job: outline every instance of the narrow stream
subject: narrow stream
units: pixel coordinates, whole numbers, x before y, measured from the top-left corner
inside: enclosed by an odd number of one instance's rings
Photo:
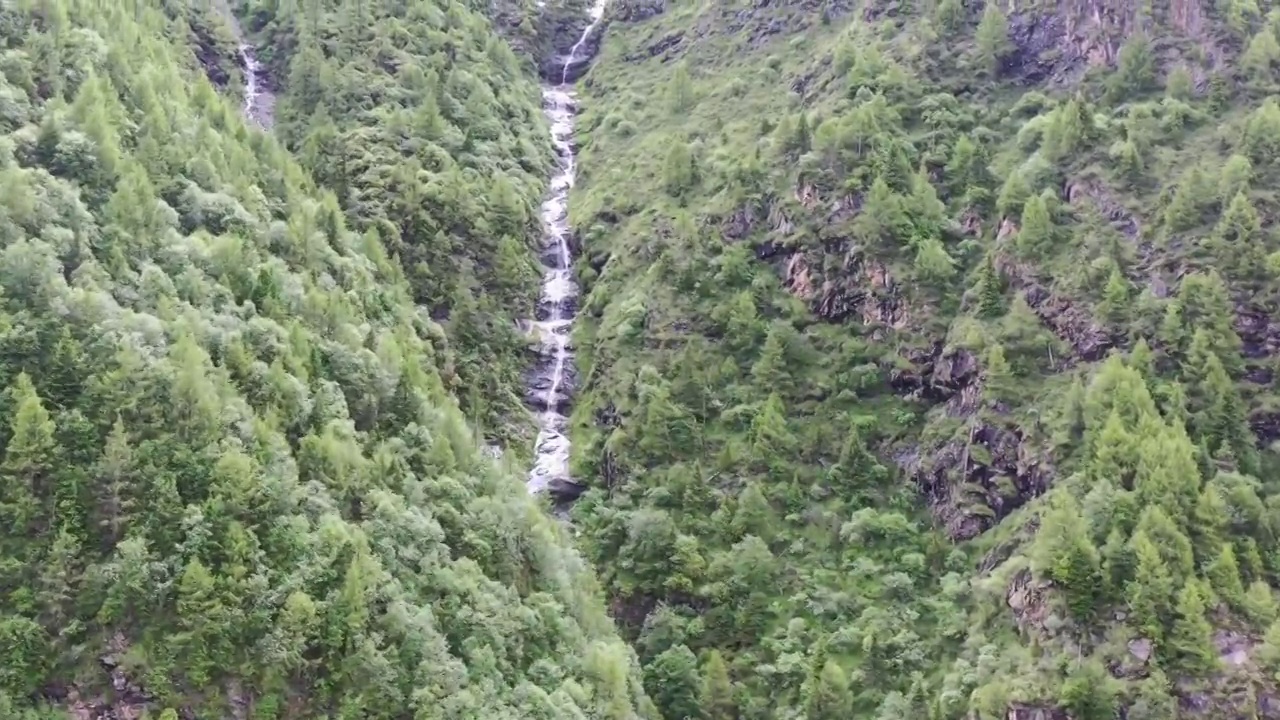
[[[567,202],[576,175],[576,153],[572,140],[576,107],[576,97],[571,84],[590,58],[583,48],[603,16],[606,0],[597,0],[590,11],[590,22],[565,59],[558,78],[552,78],[542,86],[544,111],[551,125],[552,140],[557,156],[557,168],[550,182],[550,192],[540,208],[545,229],[541,254],[544,272],[541,297],[531,326],[538,340],[538,357],[530,382],[529,402],[538,414],[539,431],[535,446],[536,459],[527,484],[530,493],[546,491],[561,497],[578,495],[584,488],[569,476],[570,443],[567,437],[567,416],[572,398],[576,372],[571,338],[572,326],[577,310],[579,288],[573,277]]]
[[[230,24],[238,46],[237,51],[241,59],[245,81],[244,96],[242,111],[247,120],[265,130],[270,130],[272,125],[275,97],[269,88],[266,70],[257,59],[253,48],[245,38],[240,24],[228,7],[224,2],[221,9]]]

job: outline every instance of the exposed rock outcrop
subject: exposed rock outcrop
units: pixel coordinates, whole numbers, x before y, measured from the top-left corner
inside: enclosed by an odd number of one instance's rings
[[[1037,448],[1020,428],[980,417],[969,421],[958,436],[921,454],[920,459],[905,468],[920,487],[940,525],[954,541],[969,539],[990,528],[1011,512],[1048,489],[1052,475],[1052,469]]]
[[[1128,0],[1067,0],[1053,4],[1014,2],[1008,16],[1009,34],[1015,49],[1004,58],[1001,73],[1006,76],[1017,78],[1028,84],[1071,85],[1080,81],[1089,68],[1114,64],[1125,41],[1137,32],[1152,32],[1154,28],[1144,26],[1139,4]],[[1153,20],[1163,33],[1180,35],[1197,43],[1212,67],[1221,63],[1221,53],[1214,38],[1206,32],[1203,20],[1205,0],[1173,0],[1169,3],[1156,4]]]
[[[1049,704],[1036,704],[1012,703],[1006,711],[1006,720],[1070,720],[1070,717],[1066,711]]]
[[[664,13],[667,8],[667,0],[618,0],[611,5],[608,14],[609,19],[621,22],[640,22]]]

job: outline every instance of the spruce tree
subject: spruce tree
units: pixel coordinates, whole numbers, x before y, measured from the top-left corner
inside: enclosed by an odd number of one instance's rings
[[[697,718],[700,714],[699,691],[700,684],[696,658],[685,645],[680,644],[664,651],[645,667],[645,686],[654,702],[664,717],[681,718]]]
[[[1205,615],[1205,600],[1199,582],[1193,580],[1185,585],[1178,596],[1175,612],[1176,616],[1171,628],[1167,645],[1168,653],[1175,667],[1185,672],[1197,674],[1211,673],[1219,667],[1219,661],[1212,639],[1213,629]]]
[[[727,666],[720,652],[714,649],[709,651],[703,665],[700,704],[702,716],[705,720],[736,720],[738,713],[733,685],[730,679]]]
[[[984,7],[984,11],[975,36],[979,61],[983,69],[990,74],[998,74],[1001,63],[1013,45],[1009,38],[1008,21],[998,2],[987,2]]]
[[[54,424],[29,376],[21,372],[8,391],[13,412],[10,422],[9,440],[0,464],[0,552],[21,564],[32,560],[50,531],[47,514],[42,512],[44,503],[51,495],[57,482],[58,456]]]
[[[1172,618],[1175,585],[1169,570],[1152,540],[1142,532],[1138,532],[1130,539],[1134,560],[1134,572],[1132,580],[1127,583],[1125,596],[1131,615],[1131,624],[1146,637],[1158,643],[1163,639],[1165,621]]]
[[[978,316],[989,319],[998,317],[1004,314],[1005,310],[1004,291],[1002,279],[995,269],[992,257],[989,252],[979,267],[977,272],[975,285],[978,299]]]
[[[1213,591],[1224,601],[1234,609],[1242,609],[1245,604],[1245,592],[1233,545],[1226,543],[1221,553],[1207,565],[1205,572]]]
[[[1130,297],[1130,287],[1118,264],[1113,263],[1099,308],[1099,316],[1110,328],[1119,329],[1123,328],[1128,321],[1131,304]]]
[[[1216,257],[1218,266],[1230,277],[1241,279],[1256,278],[1265,269],[1265,244],[1260,220],[1254,207],[1243,191],[1239,191],[1232,199],[1214,230],[1211,248]]]
[[[671,77],[668,91],[669,105],[672,113],[676,114],[688,112],[693,106],[696,101],[692,80],[687,63],[682,61],[676,67]]]
[[[1027,199],[1022,212],[1020,227],[1017,234],[1016,243],[1019,253],[1025,259],[1032,260],[1042,256],[1053,241],[1054,227],[1047,204],[1043,196],[1037,195]]]
[[[1086,619],[1094,610],[1099,585],[1100,557],[1089,536],[1089,532],[1078,504],[1070,494],[1062,494],[1056,500],[1051,510],[1043,517],[1032,552],[1035,567],[1065,591],[1071,611],[1080,620]]]
[[[808,685],[804,700],[806,720],[846,720],[852,716],[854,700],[847,675],[843,669],[833,660],[827,659],[822,665],[820,670]]]

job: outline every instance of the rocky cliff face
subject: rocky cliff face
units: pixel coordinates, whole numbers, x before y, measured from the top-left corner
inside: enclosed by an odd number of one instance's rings
[[[1187,49],[1178,47],[1178,43],[1193,43],[1208,61],[1210,69],[1217,69],[1223,57],[1218,38],[1211,33],[1204,17],[1212,12],[1212,0],[1175,0],[1165,3],[1144,3],[1137,0],[1069,0],[1057,3],[1047,3],[1036,0],[1013,0],[1008,3],[1010,34],[1014,49],[1004,63],[1003,71],[1029,84],[1045,84],[1051,87],[1071,86],[1080,81],[1087,71],[1115,66],[1123,42],[1136,33],[1160,37],[1167,61],[1174,59]]]

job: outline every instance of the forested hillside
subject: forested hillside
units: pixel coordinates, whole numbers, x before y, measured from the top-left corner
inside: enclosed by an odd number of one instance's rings
[[[532,4],[478,4],[453,0],[412,3],[358,0],[322,4],[251,0],[241,8],[283,93],[278,105],[276,133],[321,184],[332,191],[359,230],[374,230],[403,269],[414,299],[445,327],[450,343],[442,371],[447,388],[459,396],[469,417],[489,434],[519,452],[529,437],[521,403],[521,374],[528,362],[515,319],[532,315],[539,275],[532,252],[542,228],[536,211],[552,158],[547,125],[542,117],[532,55],[517,56],[488,18],[491,14],[514,43],[531,53],[555,33],[534,27]],[[562,13],[585,6],[579,1],[555,4]]]
[[[1275,590],[1280,582],[1280,499],[1274,443],[1280,436],[1273,377],[1280,345],[1278,212],[1280,7],[1266,0],[1087,0],[1071,3],[854,0],[708,3],[620,0],[610,7],[605,43],[582,92],[581,175],[569,205],[583,250],[584,301],[577,344],[583,387],[574,413],[575,476],[594,486],[574,508],[574,524],[643,663],[646,689],[666,718],[1158,719],[1280,717],[1280,637]]]
[[[332,41],[351,58],[339,73],[298,63],[281,111],[282,136],[313,148],[300,165],[278,140],[245,126],[236,104],[209,81],[232,82],[235,50],[218,14],[143,2],[43,1],[6,3],[0,11],[0,603],[0,718],[361,718],[655,719],[630,651],[613,630],[591,572],[520,484],[526,468],[492,464],[450,391],[464,383],[489,390],[469,359],[497,335],[446,343],[446,330],[428,316],[434,299],[471,291],[461,278],[520,277],[427,255],[407,258],[405,227],[467,243],[475,259],[525,239],[544,146],[532,81],[477,13],[415,2],[406,21],[453,29],[424,39],[389,21],[348,26],[357,36]],[[403,59],[417,41],[465,55],[445,79],[405,67],[403,88],[360,74],[380,53]],[[364,133],[366,153],[341,164],[315,162],[322,145],[347,132]],[[382,106],[428,81],[465,87],[469,106],[443,92],[406,110]],[[430,161],[388,157],[390,134],[420,144]],[[370,192],[378,177],[418,184],[383,194]],[[486,303],[508,302],[523,290],[488,293]],[[455,336],[468,330],[455,305],[449,320]],[[313,133],[306,117],[332,113]]]

